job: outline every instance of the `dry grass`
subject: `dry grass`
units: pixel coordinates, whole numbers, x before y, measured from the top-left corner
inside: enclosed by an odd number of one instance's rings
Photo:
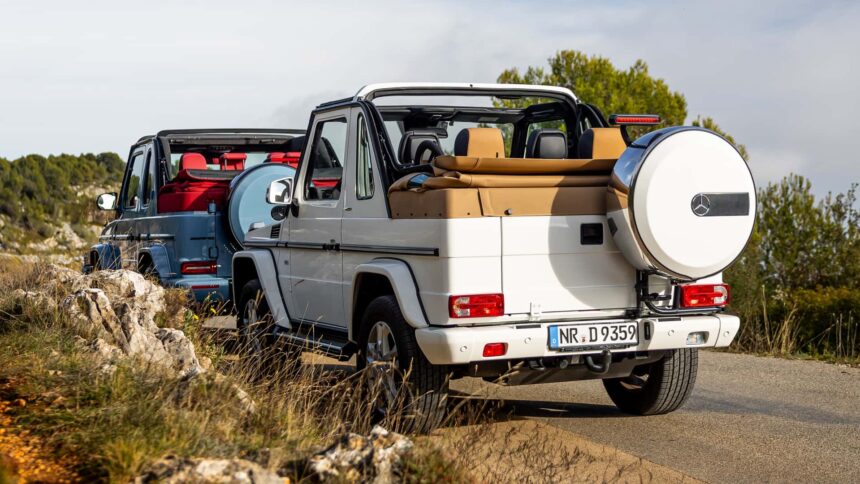
[[[368,403],[381,396],[367,382],[367,375],[317,361],[288,359],[289,351],[272,351],[265,359],[245,357],[243,350],[223,334],[201,330],[201,318],[221,309],[198,304],[179,318],[175,317],[188,302],[183,294],[170,290],[162,322],[184,330],[193,341],[200,358],[212,362],[207,376],[190,380],[168,379],[139,361],[125,360],[112,372],[99,371],[100,363],[72,341],[79,331],[55,311],[31,303],[17,304],[9,297],[14,288],[34,289],[42,284],[39,267],[0,273],[0,379],[9,383],[15,398],[28,404],[8,410],[14,433],[26,430],[39,439],[49,462],[58,462],[83,481],[125,482],[142,472],[151,461],[167,456],[246,458],[296,480],[309,480],[304,464],[306,457],[346,431],[367,434],[378,420]],[[614,456],[596,456],[568,442],[569,438],[514,422],[496,399],[451,398],[445,427],[430,437],[415,436],[416,448],[405,460],[403,482],[649,482],[653,476],[633,460],[617,463]],[[406,395],[398,395],[399,408],[385,416],[380,423],[391,430],[409,429],[410,421]],[[256,411],[250,412],[234,390],[238,384],[254,400]],[[58,301],[64,295],[60,293],[51,295]]]
[[[336,435],[348,431],[367,434],[375,422],[368,402],[373,396],[362,373],[348,375],[316,365],[288,364],[283,352],[273,353],[265,363],[244,357],[234,348],[225,349],[220,337],[200,331],[200,315],[189,312],[179,323],[194,342],[199,354],[212,360],[212,372],[188,381],[163,378],[163,373],[131,359],[120,363],[114,372],[99,371],[100,362],[74,343],[73,335],[81,333],[56,311],[30,302],[18,303],[10,295],[16,289],[32,290],[42,286],[39,268],[0,272],[0,379],[9,384],[11,395],[27,404],[7,411],[12,433],[29,432],[38,437],[55,462],[76,462],[69,471],[85,481],[124,482],[141,472],[150,461],[169,455],[247,458],[296,479],[306,478],[303,458],[331,442]],[[416,482],[465,480],[428,442],[417,449],[407,462],[405,480]],[[395,412],[382,422],[389,428],[401,428],[404,412]],[[246,401],[236,396],[237,384],[254,400],[256,410],[248,413]],[[184,298],[171,293],[166,313],[172,313],[183,304]],[[64,293],[50,295],[60,301]],[[197,307],[198,311],[209,311],[209,307]]]

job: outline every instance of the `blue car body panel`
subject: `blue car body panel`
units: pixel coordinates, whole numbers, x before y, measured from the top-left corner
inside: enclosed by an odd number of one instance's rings
[[[265,190],[270,180],[294,175],[295,170],[286,164],[268,163],[259,164],[259,149],[264,154],[277,151],[298,151],[282,149],[289,143],[302,141],[303,130],[185,130],[163,131],[154,136],[143,137],[131,148],[121,190],[117,198],[117,218],[105,226],[97,244],[92,245],[83,261],[84,273],[105,269],[125,269],[146,271],[157,277],[164,286],[189,289],[198,301],[229,301],[231,297],[232,259],[233,253],[241,249],[241,242],[251,223],[273,224],[271,208],[265,205]],[[230,183],[230,194],[249,195],[227,200],[223,209],[210,200],[208,210],[157,213],[158,189],[171,179],[169,164],[173,143],[203,147],[220,146],[236,138],[256,141],[257,164],[237,173]],[[181,274],[183,262],[206,262],[216,264],[215,274]],[[235,213],[232,228],[227,219],[231,211]],[[240,149],[248,145],[236,142]],[[271,143],[271,149],[260,143]]]

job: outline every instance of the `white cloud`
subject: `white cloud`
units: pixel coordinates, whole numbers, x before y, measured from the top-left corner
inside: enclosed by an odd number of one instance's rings
[[[528,2],[317,2],[313,4],[259,1],[186,3],[155,1],[138,4],[102,1],[77,4],[56,1],[0,2],[5,29],[0,30],[0,156],[13,157],[32,152],[45,153],[113,150],[125,154],[129,142],[160,129],[181,127],[258,126],[305,127],[309,109],[319,102],[351,94],[364,84],[383,81],[492,81],[504,68],[543,64],[555,51],[568,48],[608,56],[621,67],[641,58],[648,62],[653,73],[687,96],[690,116],[709,115],[749,149],[759,183],[779,178],[790,169],[811,177],[817,192],[844,191],[850,181],[860,181],[860,170],[850,148],[855,131],[853,119],[860,105],[857,87],[860,5],[846,2],[817,3],[735,2],[712,4],[682,2],[590,4],[560,1]]]

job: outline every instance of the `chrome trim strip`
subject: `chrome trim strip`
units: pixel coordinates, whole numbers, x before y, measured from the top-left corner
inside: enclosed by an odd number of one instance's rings
[[[439,256],[439,248],[423,247],[413,247],[391,246],[372,245],[352,244],[341,244],[339,248],[343,251],[356,252],[365,252],[389,254],[418,255]]]
[[[254,239],[255,240],[246,240],[243,244],[244,246],[255,247],[278,247],[279,245],[277,240],[266,239],[262,239],[258,240]]]
[[[353,252],[408,255],[439,256],[439,248],[422,247],[383,246],[373,245],[349,244],[332,244],[288,241],[284,242],[268,239],[263,240],[255,240],[245,241],[244,245],[252,247],[279,247],[312,250],[323,250]]]

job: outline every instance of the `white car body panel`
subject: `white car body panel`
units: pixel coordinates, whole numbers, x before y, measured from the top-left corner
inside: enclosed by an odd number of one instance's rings
[[[416,337],[422,351],[431,363],[442,365],[468,364],[483,361],[560,356],[577,356],[596,352],[562,352],[549,350],[547,346],[548,328],[552,324],[546,322],[539,325],[497,325],[485,327],[427,328],[416,330]],[[612,352],[651,351],[685,348],[722,347],[728,346],[739,330],[739,320],[736,316],[720,314],[709,316],[689,316],[675,320],[644,319],[638,320],[639,334],[643,335],[643,326],[646,321],[653,327],[650,341],[641,337],[637,347],[612,350]],[[486,343],[507,342],[508,348],[505,356],[490,358],[481,355]],[[688,345],[686,340],[689,334],[696,332],[708,332],[708,338],[704,344]]]
[[[280,296],[280,292],[276,275],[275,262],[272,254],[266,250],[253,249],[240,251],[234,254],[233,260],[234,274],[237,261],[244,259],[252,261],[255,267],[259,282],[263,290],[267,297],[267,301],[275,324],[282,327],[289,328],[290,324],[289,314],[283,300]],[[242,288],[234,288],[234,293],[238,295]],[[252,232],[249,232],[249,237],[252,237]]]
[[[639,344],[612,352],[655,351],[692,347],[686,343],[690,332],[707,332],[706,341],[696,347],[727,347],[739,329],[738,317],[722,314],[700,315],[642,316],[636,294],[637,268],[622,253],[639,249],[635,238],[612,237],[606,215],[390,219],[378,170],[372,171],[376,194],[363,200],[355,197],[355,124],[361,114],[360,108],[335,106],[321,114],[321,120],[345,117],[351,122],[347,145],[348,152],[338,200],[323,202],[303,199],[306,153],[295,179],[294,204],[277,241],[268,239],[269,227],[250,232],[246,239],[261,246],[237,253],[235,257],[253,259],[277,323],[286,328],[291,318],[343,330],[352,343],[358,339],[352,324],[362,316],[353,312],[360,274],[376,274],[388,278],[405,320],[414,328],[419,348],[433,364],[458,365],[488,360],[481,355],[485,343],[507,342],[508,352],[498,359],[522,359],[595,354],[601,350],[569,352],[548,349],[548,326],[561,323],[637,322],[640,336]],[[366,86],[357,93],[354,100],[369,100],[401,89],[424,90],[532,90],[576,100],[570,90],[552,87],[467,84],[395,83]],[[496,317],[458,319],[449,317],[449,298],[453,295],[504,294],[506,314]],[[600,224],[603,228],[602,244],[583,244],[580,235],[582,224]],[[665,277],[649,276],[647,293],[672,297],[671,284]],[[718,273],[700,282],[715,283],[722,281]],[[627,217],[627,211],[616,211],[609,216]],[[665,307],[672,305],[671,299],[654,304]],[[655,230],[665,230],[665,223],[657,221]],[[313,243],[325,243],[327,247],[307,248]],[[647,338],[643,335],[646,323],[650,329]],[[690,212],[688,200],[680,207]],[[661,196],[656,190],[649,198]]]

